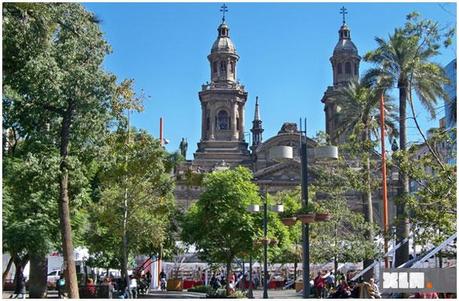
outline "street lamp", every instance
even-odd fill
[[[264,266],[263,289],[263,298],[268,300],[268,293],[267,280],[268,276],[267,265],[267,247],[268,243],[267,234],[267,213],[268,209],[267,204],[267,197],[268,195],[267,184],[269,184],[273,181],[269,180],[259,180],[255,178],[254,181],[255,183],[264,185],[263,210],[263,236],[264,258]],[[277,204],[270,207],[271,211],[279,213],[283,211],[283,205]],[[260,210],[259,205],[253,204],[255,205],[249,205],[248,210],[250,212],[259,212]],[[250,290],[249,295],[253,294],[252,293],[252,278],[251,261],[250,257]]]
[[[304,123],[304,131],[301,130],[302,122],[300,118],[300,149],[301,171],[302,204],[303,208],[307,208],[308,204],[308,160],[307,137],[307,123],[305,118]],[[309,298],[310,291],[309,274],[309,224],[305,222],[302,227],[303,249],[303,298]],[[313,160],[334,160],[338,158],[338,148],[335,146],[328,145],[324,146],[319,146],[313,149],[312,156],[311,156]],[[276,150],[272,149],[271,156],[278,160],[292,159],[292,147],[286,146],[278,146]]]

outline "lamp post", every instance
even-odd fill
[[[300,149],[301,171],[302,204],[303,208],[306,208],[308,204],[308,160],[307,137],[307,123],[305,118],[304,123],[304,132],[301,128],[302,126],[302,122],[300,118]],[[303,298],[309,298],[310,293],[309,272],[309,224],[305,222],[302,227],[303,249]],[[338,148],[335,146],[327,145],[325,146],[319,146],[313,149],[313,160],[332,160],[338,158]],[[278,146],[272,149],[271,156],[276,157],[278,160],[283,159],[292,159],[292,147],[288,146]]]
[[[267,223],[268,219],[267,214],[268,211],[267,200],[268,193],[267,188],[267,184],[271,183],[271,180],[259,180],[255,178],[254,181],[255,183],[264,185],[263,192],[264,192],[263,199],[263,236],[264,258],[264,266],[263,289],[263,299],[268,299],[268,290],[267,283],[268,273],[267,268],[268,270],[267,263],[267,244],[268,246],[267,231],[268,226]],[[276,212],[283,212],[283,205],[278,205],[272,206],[271,211]],[[248,209],[249,212],[259,212],[259,205],[250,205]],[[250,290],[249,294],[250,296],[251,292]],[[250,278],[252,277],[250,274]]]

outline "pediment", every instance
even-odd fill
[[[295,160],[288,160],[288,161],[275,164],[259,170],[254,173],[254,178],[261,180],[271,180],[277,182],[290,183],[293,185],[298,185],[300,181],[301,177],[301,165],[299,161]]]

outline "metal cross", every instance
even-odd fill
[[[345,16],[347,13],[348,15],[347,10],[344,6],[340,9],[341,12],[339,13],[343,15],[343,24],[345,24]]]
[[[221,6],[220,12],[221,11],[223,15],[222,16],[222,20],[224,23],[225,19],[225,12],[229,12],[228,11],[227,7],[228,8],[225,3]]]

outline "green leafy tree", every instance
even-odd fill
[[[19,137],[40,140],[42,129],[48,126],[51,139],[54,143],[54,149],[59,152],[59,170],[57,182],[59,186],[58,207],[65,271],[70,298],[78,298],[78,292],[75,263],[73,257],[73,245],[71,221],[72,211],[70,204],[76,201],[70,193],[78,178],[72,177],[72,169],[81,165],[82,154],[89,151],[97,144],[101,133],[106,132],[108,123],[112,115],[112,104],[116,90],[115,77],[107,73],[102,67],[103,59],[110,50],[100,31],[97,18],[91,13],[85,10],[82,5],[73,3],[24,4],[9,3],[4,6],[3,13],[4,70],[3,85],[4,96],[3,102],[8,111],[12,113],[9,126],[14,128]]]
[[[315,178],[311,188],[313,192],[312,199],[318,208],[317,211],[321,211],[330,213],[331,217],[330,221],[313,223],[311,227],[311,257],[315,263],[324,263],[332,261],[335,263],[335,271],[339,262],[359,262],[376,256],[376,246],[373,239],[368,239],[368,233],[376,233],[376,226],[366,221],[362,213],[351,210],[350,205],[352,201],[352,193],[355,197],[355,191],[353,188],[353,180],[359,177],[348,165],[342,156],[337,163],[326,168],[315,166],[311,168]]]
[[[184,218],[182,225],[182,238],[186,243],[195,245],[200,257],[210,263],[222,263],[226,264],[228,278],[231,272],[231,264],[235,258],[251,251],[254,239],[260,232],[260,217],[246,211],[249,204],[261,204],[257,186],[251,182],[252,174],[248,169],[241,167],[237,168],[208,174],[203,181],[204,191],[197,202],[190,207]]]
[[[174,209],[173,188],[175,187],[166,164],[169,156],[160,145],[159,142],[143,131],[131,130],[129,134],[124,129],[120,129],[116,132],[111,134],[107,140],[107,148],[98,175],[98,183],[99,195],[98,199],[90,208],[91,224],[87,242],[90,252],[95,255],[93,259],[95,264],[102,264],[104,268],[114,267],[122,269],[122,274],[126,277],[128,264],[133,256],[140,254],[158,254],[168,235],[167,231],[170,229],[170,220]],[[126,229],[127,243],[127,262],[123,255],[123,229]],[[125,201],[127,201],[127,212],[125,208]]]
[[[373,206],[372,193],[377,187],[379,175],[374,173],[374,170],[378,170],[375,154],[375,149],[378,145],[381,113],[380,115],[380,99],[382,91],[366,82],[362,81],[361,83],[353,82],[339,90],[335,100],[340,109],[337,135],[346,135],[347,139],[346,144],[340,147],[340,151],[345,154],[348,160],[353,161],[353,165],[362,167],[364,172],[361,183],[354,188],[362,194],[365,218],[368,223],[373,224]],[[397,120],[393,103],[388,95],[384,95],[385,101],[384,115],[385,129],[391,139],[399,134],[396,128]],[[371,231],[367,233],[368,240],[373,241],[374,235]],[[370,265],[372,261],[370,258],[364,262],[364,266]],[[372,269],[365,275],[369,278],[372,273]]]
[[[418,157],[419,148],[426,148],[425,144],[419,145],[413,145],[410,149],[405,152],[399,152],[395,154],[394,160],[401,163],[399,168],[410,177],[414,190],[407,200],[407,206],[410,212],[410,221],[412,225],[416,245],[439,244],[455,232],[457,225],[457,209],[456,166],[444,164],[444,168],[438,164],[430,151]],[[442,144],[448,143],[452,143],[451,136],[447,130],[441,129],[432,130],[429,140],[430,145],[434,148],[437,153],[442,154],[439,150]]]
[[[397,86],[399,94],[399,129],[400,137],[399,141],[400,151],[403,152],[407,150],[406,122],[407,118],[407,102],[413,103],[411,95],[414,89],[420,101],[430,114],[435,118],[435,104],[439,98],[448,99],[443,87],[448,81],[441,66],[431,61],[436,56],[440,53],[440,44],[443,40],[445,46],[450,44],[453,31],[443,32],[439,27],[438,23],[433,21],[420,19],[418,13],[412,13],[407,16],[407,21],[403,28],[396,28],[393,34],[386,40],[382,38],[375,38],[378,46],[375,50],[368,53],[364,57],[366,61],[376,64],[378,66],[368,72],[367,77],[372,77],[378,85],[384,89],[390,89]],[[397,210],[398,223],[397,228],[397,239],[402,240],[409,236],[409,222],[406,205],[409,194],[409,176],[402,173],[399,178],[399,182]],[[408,261],[409,252],[408,244],[404,244],[396,253],[396,261],[400,263]]]

